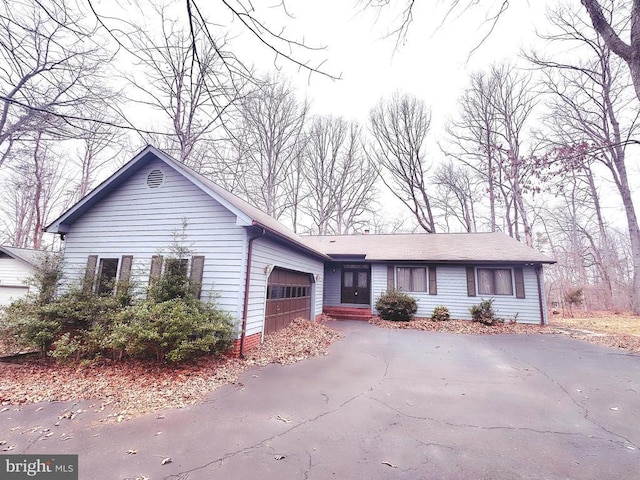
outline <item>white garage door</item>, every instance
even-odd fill
[[[11,302],[24,296],[28,293],[28,287],[24,286],[0,286],[0,306],[7,305],[11,303]]]

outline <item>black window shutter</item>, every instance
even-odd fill
[[[123,282],[128,282],[130,279],[132,265],[133,257],[132,255],[123,255],[121,259],[121,264],[119,276],[119,280]]]
[[[190,282],[193,289],[194,298],[200,298],[201,294],[201,288],[202,284],[204,267],[205,256],[192,256],[191,263]]]
[[[392,291],[395,287],[395,267],[392,265],[388,265],[387,268],[387,289]]]
[[[432,295],[437,295],[437,279],[436,266],[434,265],[429,265],[428,267],[429,285],[429,294]]]
[[[515,290],[516,298],[525,298],[525,291],[523,271],[523,267],[514,268]]]
[[[132,255],[123,255],[121,258],[121,263],[119,276],[118,280],[117,291],[119,294],[124,286],[123,283],[128,283],[130,279],[133,257]]]
[[[467,292],[468,296],[473,297],[477,296],[476,295],[476,288],[475,275],[475,271],[474,267],[467,267],[466,269],[467,281]]]
[[[87,265],[83,282],[83,291],[86,293],[92,292],[93,288],[98,256],[96,255],[90,255],[88,258]]]
[[[152,256],[150,274],[149,283],[152,284],[160,277],[162,269],[163,257],[159,255]]]

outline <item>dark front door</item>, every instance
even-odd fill
[[[341,303],[370,305],[370,266],[366,264],[343,264],[342,270]]]

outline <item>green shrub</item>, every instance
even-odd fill
[[[434,321],[445,321],[450,320],[450,313],[448,307],[441,305],[440,306],[436,306],[433,311],[431,318]]]
[[[42,316],[64,323],[68,328],[79,329],[89,329],[95,324],[102,324],[109,323],[117,312],[127,306],[122,304],[122,297],[110,294],[106,294],[100,295],[86,292],[81,289],[74,288],[53,301],[39,308]]]
[[[494,299],[489,299],[487,300],[482,300],[479,304],[473,305],[470,309],[473,321],[485,324],[490,326],[504,321],[497,316],[493,308]]]
[[[193,299],[177,298],[158,303],[146,301],[122,311],[117,315],[115,323],[107,339],[108,345],[124,354],[138,358],[154,357],[160,361],[180,362],[206,354],[221,354],[227,351],[233,341],[234,331],[230,316],[211,305]]]
[[[28,300],[20,299],[5,308],[0,319],[0,333],[6,346],[10,349],[17,352],[24,349],[38,349],[43,355],[50,349],[53,342],[62,328],[60,321],[41,314],[40,306]]]
[[[375,303],[375,308],[379,313],[381,318],[386,320],[401,321],[409,321],[417,311],[417,304],[416,299],[405,293],[397,290],[388,290],[377,299]]]

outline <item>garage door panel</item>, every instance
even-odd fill
[[[268,286],[268,297],[265,310],[265,333],[269,334],[284,328],[296,318],[300,317],[310,319],[311,307],[311,278],[309,274],[276,268],[269,277]]]

